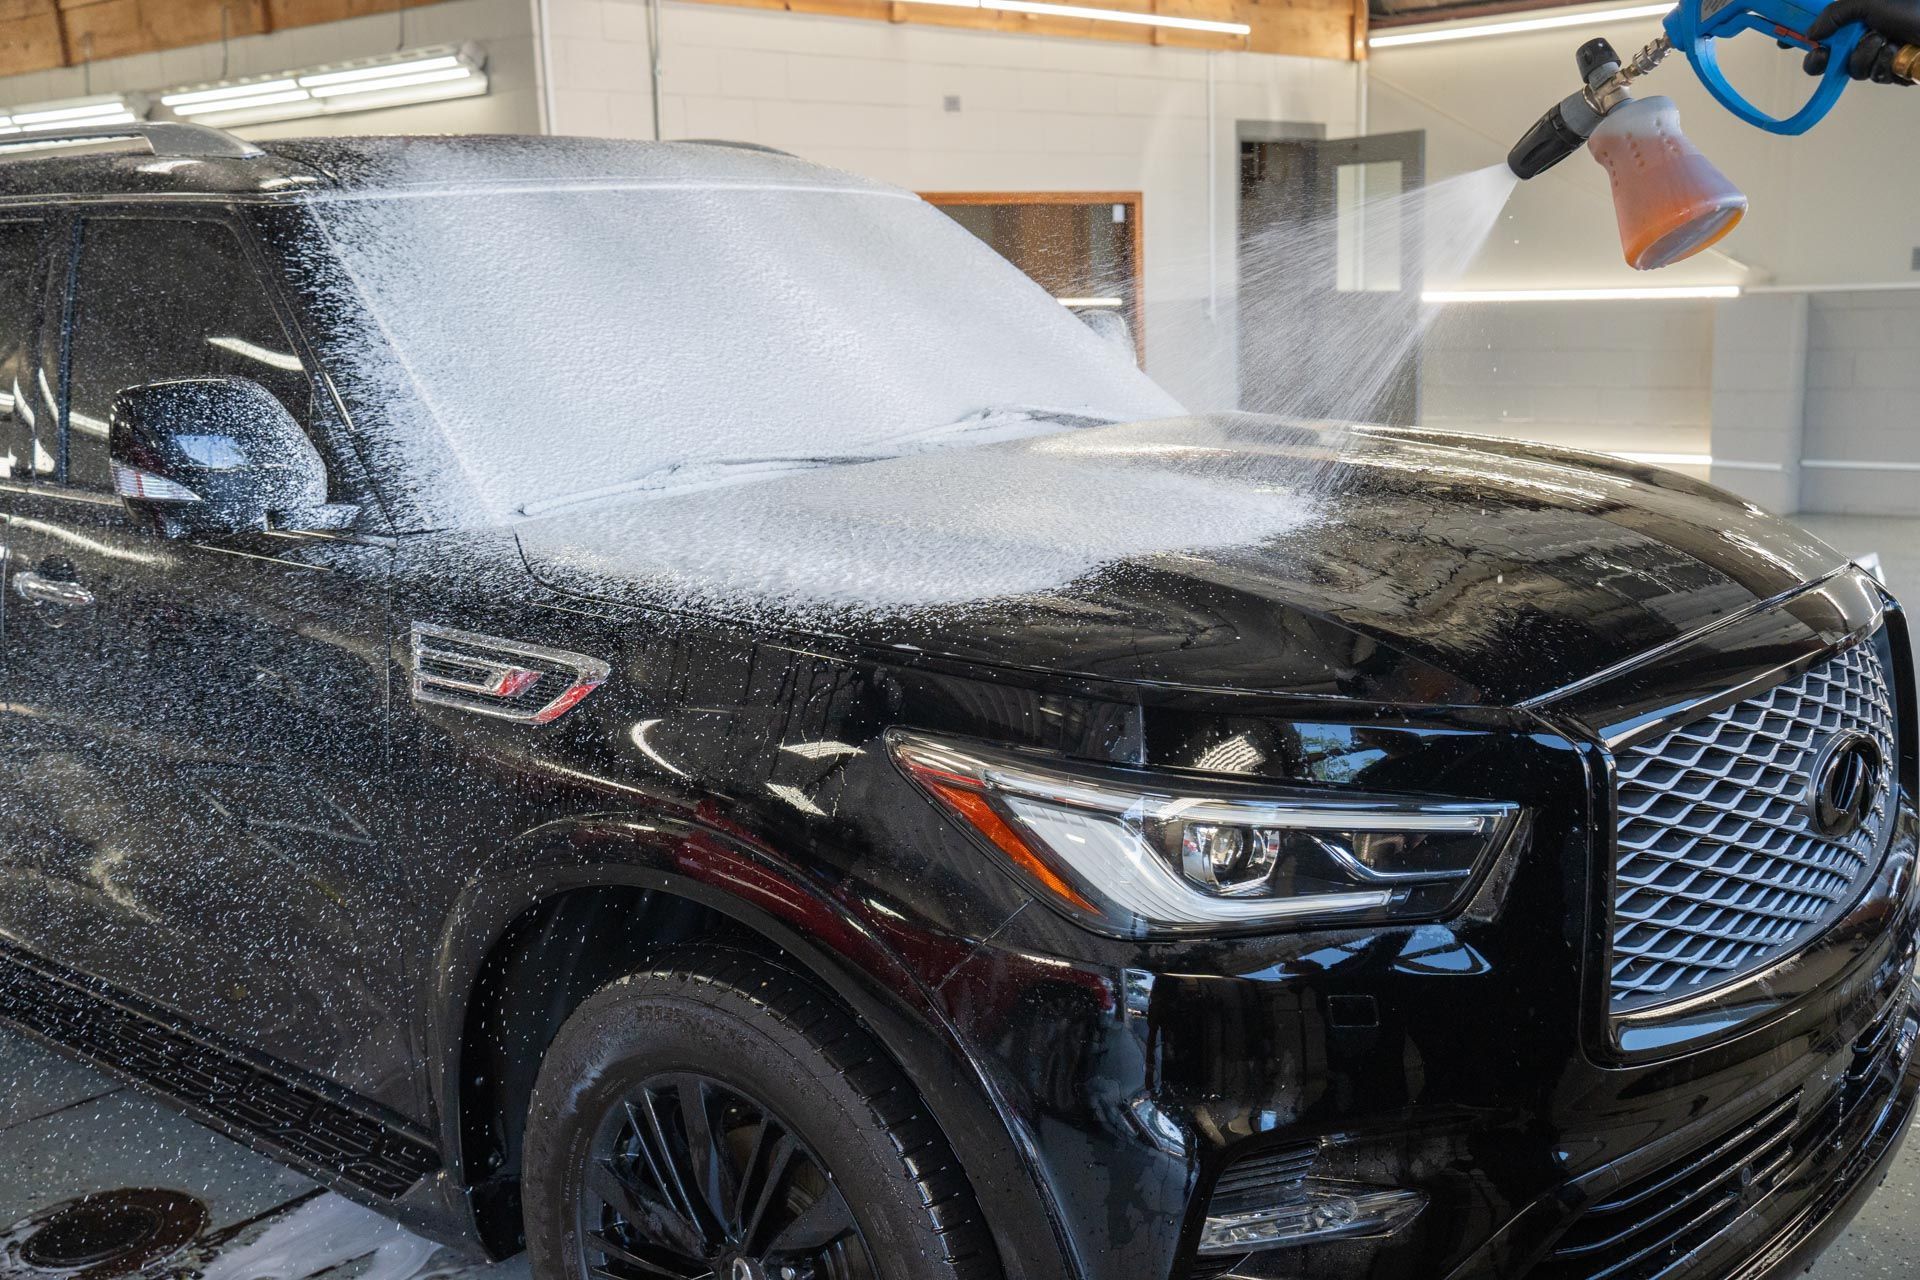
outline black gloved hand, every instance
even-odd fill
[[[1891,67],[1894,57],[1905,45],[1920,44],[1920,0],[1836,0],[1819,15],[1806,34],[1814,41],[1823,43],[1842,27],[1856,21],[1865,23],[1867,31],[1848,60],[1847,71],[1854,80],[1910,84],[1896,75]],[[1821,76],[1829,63],[1829,50],[1823,45],[1808,52],[1803,64],[1808,75]]]

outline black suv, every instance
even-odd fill
[[[913,196],[749,148],[496,138],[247,143],[193,126],[145,126],[85,154],[17,150],[0,169],[0,386],[5,388],[0,1014],[432,1237],[501,1256],[525,1246],[540,1280],[1167,1280],[1174,1277],[1757,1277],[1795,1274],[1877,1186],[1910,1119],[1916,1091],[1916,713],[1908,622],[1872,578],[1761,511],[1678,476],[1563,450],[1416,431],[1183,415],[1126,354]]]

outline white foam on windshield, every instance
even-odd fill
[[[1101,423],[1164,419],[1182,411],[1131,359],[959,225],[910,194],[781,157],[686,145],[591,144],[569,177],[568,145],[531,141],[490,170],[483,145],[394,144],[357,157],[359,184],[309,204],[319,233],[293,256],[329,332],[325,358],[383,472],[412,478],[408,527],[517,525],[558,586],[624,594],[623,581],[747,609],[882,609],[959,603],[1050,590],[1118,560],[1248,544],[1298,525],[1312,505],[1270,476],[1252,482],[1213,453],[1144,440],[1054,451],[1041,446],[1106,432]]]
[[[450,186],[429,166],[423,191],[319,200],[314,212],[364,321],[347,382],[402,401],[392,437],[404,446],[432,436],[436,447],[409,461],[461,521],[503,522],[582,492],[692,464],[810,456],[869,455],[996,406],[1032,406],[1110,420],[1168,415],[1179,407],[1126,358],[969,233],[913,196],[771,156],[742,159],[717,148],[678,147],[673,171],[649,177]],[[715,174],[690,174],[688,154],[720,151]]]

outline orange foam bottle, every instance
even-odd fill
[[[1653,96],[1623,103],[1604,117],[1588,141],[1590,152],[1609,173],[1624,254],[1629,265],[1640,270],[1655,270],[1697,254],[1731,233],[1748,208],[1747,198],[1681,133],[1677,106],[1666,96]]]

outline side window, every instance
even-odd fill
[[[43,297],[42,224],[35,221],[0,222],[0,478],[27,479],[34,470],[34,409],[31,398],[32,345]]]
[[[156,382],[206,376],[239,376],[255,380],[276,396],[303,426],[309,426],[311,383],[236,232],[220,223],[156,219],[99,218],[84,224],[72,305],[64,475],[71,485],[104,491],[112,489],[106,435],[112,401],[125,388]]]

